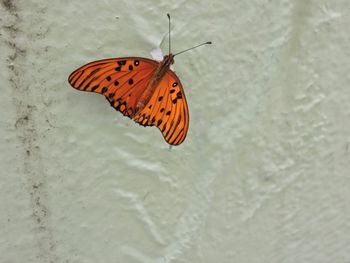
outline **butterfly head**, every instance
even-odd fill
[[[174,64],[174,55],[170,53],[169,55],[165,55],[163,59],[163,64],[167,66],[169,66],[173,64]]]

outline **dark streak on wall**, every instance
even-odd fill
[[[17,42],[19,35],[22,39],[28,37],[21,29],[22,22],[21,13],[15,0],[1,0],[0,3],[5,9],[10,16],[12,22],[2,25],[3,36],[3,40],[8,46],[11,52],[7,58],[7,62],[9,73],[9,79],[13,94],[13,104],[16,110],[16,120],[14,120],[14,126],[23,148],[23,156],[20,157],[23,164],[21,171],[27,182],[26,188],[29,192],[28,196],[30,199],[33,221],[33,232],[37,245],[37,262],[57,262],[57,258],[54,254],[55,248],[55,244],[52,231],[50,225],[50,214],[47,195],[48,195],[45,170],[43,166],[42,155],[38,141],[42,136],[37,128],[36,116],[37,110],[33,96],[31,92],[31,83],[25,80],[31,76],[26,75],[27,53],[26,47]]]

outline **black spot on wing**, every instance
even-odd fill
[[[94,85],[96,86],[92,87],[91,92],[94,92],[98,87],[99,89],[99,85]]]
[[[151,121],[151,123],[152,125],[155,121],[156,120],[154,116]]]
[[[164,132],[166,129],[166,123],[165,123],[161,131]]]
[[[176,95],[177,95],[177,99],[182,99],[182,94],[180,90]]]

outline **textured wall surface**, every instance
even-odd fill
[[[238,262],[242,263],[281,262],[318,262],[350,263],[350,87],[350,0],[301,0],[201,1],[111,0],[96,1],[0,0],[0,75],[1,79],[0,146],[0,263],[89,262]],[[167,51],[167,11],[173,15],[173,50],[178,51],[208,40],[214,41],[214,45],[200,48],[176,57],[175,68],[184,86],[190,110],[190,130],[185,143],[170,150],[157,129],[141,127],[114,110],[101,95],[80,92],[71,88],[67,82],[68,75],[79,66],[96,59],[124,56],[149,56],[149,52],[159,44]]]

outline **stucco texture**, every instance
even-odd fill
[[[123,263],[144,262],[151,263],[210,262],[271,263],[350,262],[350,93],[349,89],[350,77],[350,0],[293,0],[209,1],[104,0],[100,1],[0,0],[0,75],[1,81],[0,110],[0,263],[84,262]],[[167,52],[167,12],[172,15],[172,49],[176,52],[206,41],[213,41],[213,45],[202,47],[175,57],[174,67],[184,86],[190,112],[190,127],[186,142],[170,150],[158,129],[142,127],[115,111],[101,95],[81,92],[71,88],[66,79],[75,68],[94,60],[113,57],[132,56],[150,57],[150,51],[159,45]]]

